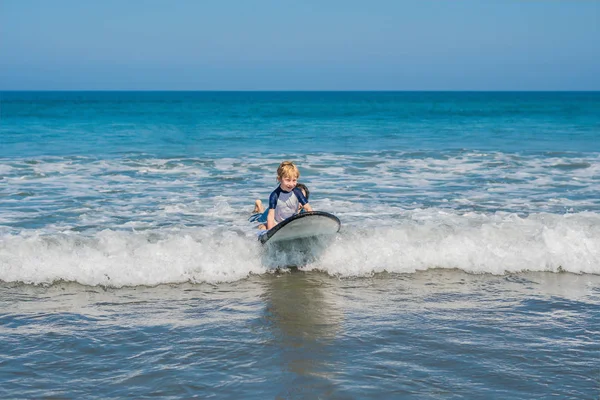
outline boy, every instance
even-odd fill
[[[259,222],[260,224],[257,228],[261,230],[266,230],[266,225],[268,213],[268,210],[265,209],[260,199],[256,199],[253,214],[249,219],[249,221],[254,222]],[[305,184],[301,183],[297,183],[296,188],[299,188],[308,202],[309,200],[310,192],[308,188]],[[298,213],[304,212],[303,206],[299,204]]]
[[[267,217],[267,230],[271,229],[278,223],[296,214],[300,204],[306,211],[311,212],[312,208],[303,194],[300,189],[296,187],[300,172],[293,162],[285,161],[280,164],[277,170],[277,180],[281,184],[271,194],[269,200],[269,209]]]
[[[260,225],[258,229],[271,229],[278,223],[296,214],[301,206],[306,211],[313,211],[301,189],[297,187],[297,181],[300,175],[298,168],[291,161],[283,161],[277,169],[277,180],[280,184],[271,194],[269,200],[269,209],[267,215],[267,226]],[[258,201],[255,205],[255,211],[259,211],[262,206]]]

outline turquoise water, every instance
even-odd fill
[[[344,154],[386,150],[407,151],[435,150],[440,151],[472,149],[484,151],[520,152],[597,152],[599,94],[595,92],[524,93],[367,92],[67,92],[3,92],[2,99],[3,156],[48,156],[87,155],[95,157],[121,156],[128,153],[143,153],[158,157],[237,157],[241,155],[272,154],[298,155],[323,153]]]
[[[1,397],[105,397],[334,398],[596,398],[600,387],[600,93],[262,92],[1,92],[0,99],[0,389]],[[296,264],[293,255],[265,253],[256,240],[256,227],[247,222],[255,198],[266,199],[275,185],[276,166],[285,159],[295,160],[310,191],[312,208],[336,214],[342,222],[342,232],[316,259],[294,271],[275,267]]]

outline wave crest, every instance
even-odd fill
[[[584,213],[560,215],[540,213],[522,217],[516,214],[500,213],[489,215],[476,213],[460,214],[437,210],[410,211],[404,218],[385,223],[368,219],[364,224],[344,226],[341,234],[325,249],[321,249],[318,259],[301,268],[308,270],[319,270],[344,277],[369,275],[377,272],[408,273],[433,268],[459,269],[472,273],[504,274],[525,271],[540,271],[600,274],[600,214]],[[23,232],[18,235],[6,233],[0,239],[0,281],[34,284],[50,284],[57,281],[71,281],[93,286],[100,285],[114,287],[190,282],[229,282],[243,279],[252,274],[262,274],[270,271],[279,263],[260,246],[253,234],[221,227],[168,231],[133,232],[105,230],[90,236],[78,233],[46,235],[34,232]]]

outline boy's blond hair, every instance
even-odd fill
[[[294,177],[298,178],[300,177],[300,173],[298,169],[294,163],[290,161],[283,161],[279,166],[277,170],[277,176],[278,180],[287,177]]]

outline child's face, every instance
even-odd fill
[[[286,191],[288,192],[292,190],[296,187],[297,181],[297,177],[285,176],[286,177],[282,177],[279,179],[281,188]]]

